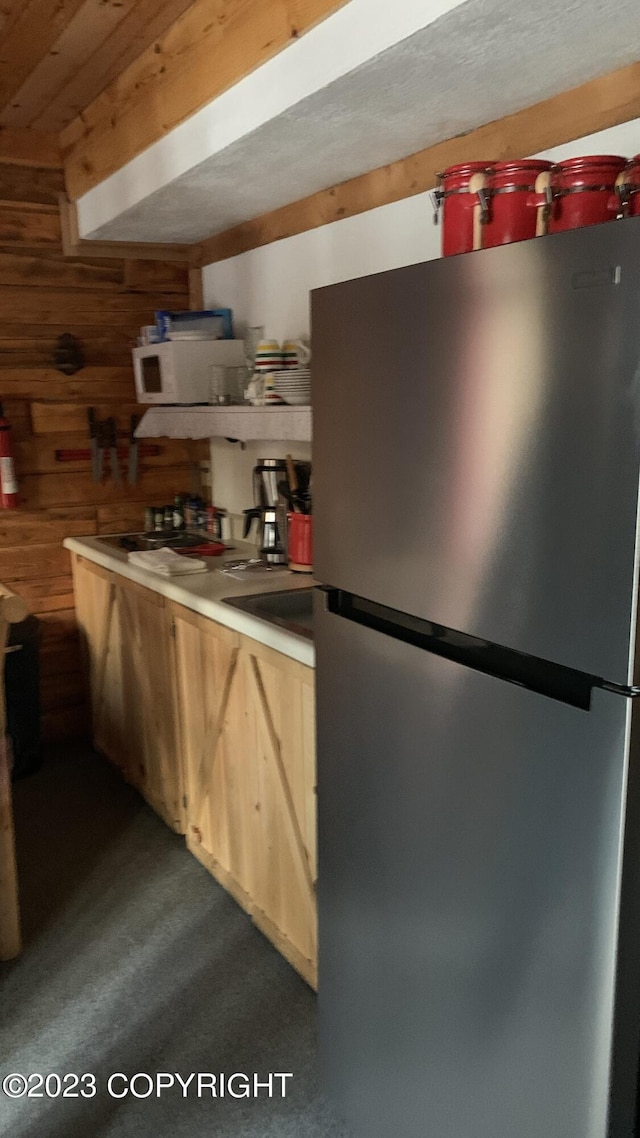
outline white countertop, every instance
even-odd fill
[[[240,541],[234,542],[234,548],[218,558],[209,558],[213,565],[207,572],[173,578],[168,578],[130,564],[125,550],[106,545],[98,537],[70,538],[64,540],[63,545],[71,551],[202,615],[256,640],[308,666],[315,666],[314,644],[304,637],[275,626],[255,616],[223,603],[223,598],[309,587],[316,583],[310,575],[291,572],[287,569],[266,573],[247,573],[240,579],[220,571],[219,566],[230,560],[256,556],[256,546]]]

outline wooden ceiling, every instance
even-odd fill
[[[0,0],[0,162],[64,166],[66,190],[72,201],[76,199],[350,0]]]
[[[68,124],[133,61],[172,25],[191,4],[193,0],[0,0],[0,126],[58,132]]]

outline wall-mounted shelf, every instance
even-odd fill
[[[168,405],[149,408],[143,416],[136,431],[136,438],[153,438],[157,437],[199,439],[213,437],[223,437],[247,441],[252,440],[291,441],[312,441],[312,420],[311,407],[289,407],[281,406],[261,407],[247,406],[229,407]]]

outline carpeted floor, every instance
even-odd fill
[[[13,1101],[0,1091],[0,1135],[15,1138],[271,1138],[348,1138],[321,1097],[318,1084],[314,994],[254,927],[248,918],[185,849],[183,840],[170,832],[104,761],[89,752],[64,748],[49,756],[42,770],[14,787],[25,950],[19,961],[0,966],[0,1079],[10,1074],[94,1074],[96,1093],[92,1098],[93,1081],[63,1084],[70,1097],[60,1097],[55,1077],[46,1088],[30,1085],[44,1097],[22,1097]],[[111,1097],[106,1086],[110,1074],[141,1075],[133,1087],[144,1096],[158,1072],[181,1075],[185,1082],[191,1073],[257,1075],[264,1083],[270,1073],[293,1073],[281,1098],[282,1080],[273,1080],[273,1097],[259,1088],[259,1098],[213,1097],[205,1085],[200,1098],[193,1079],[184,1097],[179,1083],[147,1098]],[[117,1094],[128,1086],[123,1077],[112,1084]],[[246,1084],[237,1078],[231,1085],[241,1095]]]

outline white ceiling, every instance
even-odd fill
[[[194,242],[236,224],[498,118],[636,60],[640,32],[640,3],[630,0],[536,0],[536,4],[513,0],[421,0],[383,0],[351,0],[350,4],[184,124],[79,201],[79,223],[82,236],[101,239]],[[375,16],[374,10],[396,13],[395,26],[402,34],[402,12],[414,22],[421,6],[422,27],[323,84],[321,68],[308,84],[309,93],[287,105],[284,97],[275,116],[248,130],[249,115],[232,117],[239,98],[256,102],[260,82],[285,86],[285,69],[303,65],[313,51],[331,52],[333,38],[342,66],[350,67],[344,31],[353,36],[357,20]],[[230,116],[231,128],[215,137],[197,128],[199,116]],[[199,136],[197,161],[184,143],[188,131]],[[364,36],[357,49],[376,47],[375,37]]]

